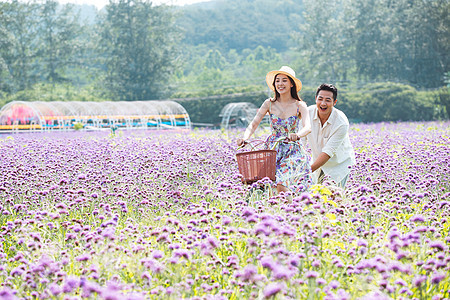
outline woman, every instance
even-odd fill
[[[292,191],[298,193],[306,190],[312,185],[309,157],[301,143],[300,139],[308,135],[311,131],[310,119],[306,103],[299,98],[298,93],[301,89],[302,85],[301,81],[295,77],[295,72],[290,67],[284,66],[279,70],[271,71],[266,76],[266,82],[271,89],[275,92],[275,96],[266,100],[259,109],[255,117],[246,130],[243,137],[237,140],[238,147],[242,145],[251,137],[265,115],[269,114],[272,133],[268,138],[268,147],[272,148],[274,145],[277,152],[276,165],[276,181],[278,193]],[[281,142],[277,143],[280,137],[285,137],[289,143]],[[299,125],[301,120],[302,126]]]

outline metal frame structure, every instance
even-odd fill
[[[137,128],[171,129],[172,128],[191,128],[191,124],[189,116],[183,106],[176,102],[168,100],[166,101],[127,101],[83,102],[77,101],[65,102],[59,101],[49,102],[37,101],[33,102],[15,101],[9,103],[2,107],[0,111],[0,130],[10,130],[14,131],[25,130],[58,130],[73,129],[75,124],[80,123],[85,128],[90,129],[113,128],[124,128],[128,129]]]
[[[222,110],[219,116],[222,117],[221,126],[222,129],[240,128],[244,128],[248,126],[253,119],[256,114],[258,107],[252,103],[246,102],[239,102],[235,103],[230,103],[225,106]],[[263,120],[262,124],[263,123],[268,120]]]

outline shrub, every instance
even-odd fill
[[[450,86],[449,86],[439,89],[435,94],[436,98],[436,102],[442,107],[443,115],[445,115],[445,118],[450,119]]]
[[[442,105],[436,101],[435,91],[418,91],[413,87],[404,84],[387,82],[388,83],[379,83],[369,84],[357,90],[343,90],[338,97],[338,108],[344,111],[351,121],[369,123],[367,122],[425,121],[445,118]]]
[[[76,123],[75,123],[73,128],[76,130],[80,130],[83,129],[84,125],[82,123],[78,122]]]

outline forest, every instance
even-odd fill
[[[449,69],[450,23],[449,14],[450,0],[290,0],[286,1],[264,0],[218,0],[184,6],[155,5],[145,0],[111,0],[102,11],[87,5],[59,5],[57,1],[15,0],[0,3],[0,106],[12,101],[84,101],[172,99],[180,102],[188,111],[194,122],[218,123],[220,109],[229,102],[244,101],[259,104],[270,95],[264,79],[267,72],[289,64],[304,84],[300,96],[309,104],[313,104],[315,87],[324,82],[335,83],[339,89],[338,107],[347,113],[352,122],[365,122],[448,119],[450,112],[450,73]]]

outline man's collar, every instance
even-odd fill
[[[315,120],[319,119],[318,114],[318,110],[316,106],[315,108],[314,112],[315,111],[314,115],[313,120]]]
[[[328,123],[332,124],[335,119],[335,113],[336,115],[335,108],[333,107],[330,115],[327,121]]]

